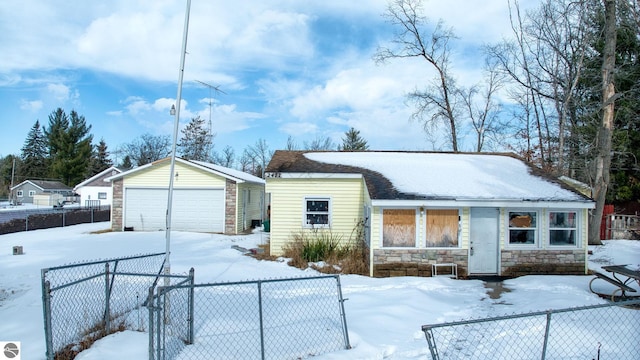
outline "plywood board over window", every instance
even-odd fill
[[[415,247],[416,241],[416,218],[414,209],[383,209],[383,247]]]
[[[427,210],[426,213],[427,228],[426,233],[426,247],[458,247],[458,241],[459,215],[457,209],[444,209],[442,210]]]

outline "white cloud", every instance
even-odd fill
[[[43,101],[39,100],[31,100],[33,101],[22,100],[20,104],[20,109],[32,112],[36,112],[42,109],[43,105]]]
[[[78,96],[77,92],[72,92],[70,88],[63,84],[56,83],[54,84],[47,84],[46,88],[48,92],[56,101],[61,102],[65,102],[72,98],[77,98]]]

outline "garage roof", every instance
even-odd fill
[[[197,161],[191,161],[180,158],[176,158],[176,161],[185,165],[195,167],[207,172],[229,179],[237,183],[250,182],[252,183],[265,184],[264,180],[260,178],[238,170],[229,168],[214,164]],[[105,179],[105,181],[112,181],[149,168],[170,161],[171,158],[168,157],[163,159],[137,167]]]

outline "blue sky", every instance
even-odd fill
[[[358,129],[374,150],[450,150],[445,141],[427,141],[420,124],[408,121],[413,109],[406,105],[404,95],[428,81],[434,74],[424,61],[399,60],[380,66],[371,60],[377,46],[389,44],[394,31],[382,16],[387,6],[387,0],[344,1],[248,0],[236,1],[192,0],[185,67],[180,128],[197,115],[212,123],[217,152],[229,145],[240,155],[243,149],[263,138],[272,150],[284,148],[290,135],[300,146],[317,138],[330,137],[337,145],[350,127]],[[0,4],[0,105],[3,110],[0,120],[0,155],[19,154],[29,131],[36,121],[47,127],[49,114],[60,106],[67,112],[75,110],[86,118],[96,143],[103,138],[111,151],[143,134],[172,135],[174,119],[168,112],[176,97],[186,0],[3,0]],[[433,24],[440,19],[453,28],[459,38],[455,43],[452,68],[459,82],[471,85],[480,79],[483,60],[478,53],[479,46],[511,36],[507,0],[426,0],[424,4],[427,16]],[[210,117],[210,90],[199,82],[218,86],[225,94],[213,94]]]

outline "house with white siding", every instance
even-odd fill
[[[234,234],[239,234],[249,229],[254,224],[261,222],[265,213],[264,188],[264,180],[247,173],[214,164],[176,158],[172,202],[172,230]],[[111,210],[111,228],[115,231],[157,231],[166,229],[166,215],[167,211],[170,167],[170,158],[165,158],[118,174],[107,178],[113,189],[113,202]]]
[[[378,277],[395,276],[431,276],[436,264],[455,264],[460,277],[480,275],[515,276],[530,274],[585,274],[587,270],[588,211],[596,206],[592,200],[512,154],[371,151],[363,152],[330,152],[276,151],[266,169],[266,191],[270,198],[270,250],[272,255],[279,255],[295,233],[327,230],[342,237],[343,241],[358,241],[353,234],[362,233],[370,254],[370,275]]]
[[[113,195],[112,190],[111,183],[104,180],[110,177],[118,174],[122,172],[121,170],[113,166],[106,169],[83,181],[74,187],[75,192],[80,195],[80,202],[81,206],[91,207],[108,206],[112,204]]]

